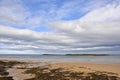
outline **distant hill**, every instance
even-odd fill
[[[110,56],[110,54],[66,54],[66,56]]]
[[[41,55],[52,56],[62,56],[64,55],[58,54],[43,54]]]
[[[52,56],[110,56],[110,54],[61,54],[63,55],[59,54],[43,54],[41,55]]]

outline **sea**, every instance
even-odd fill
[[[8,60],[6,59],[11,60],[19,60],[23,61],[21,60],[26,61],[31,61],[46,62],[82,62],[86,63],[84,62],[89,63],[94,63],[92,62],[99,63],[106,63],[110,64],[108,63],[116,64],[120,64],[120,54],[113,55],[107,56],[72,56],[58,55],[48,55],[34,54],[0,54],[0,60]]]

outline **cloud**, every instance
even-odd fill
[[[86,14],[87,12],[99,7],[103,6],[109,2],[111,0],[102,0],[96,3],[96,0],[92,1],[87,1],[87,2],[83,0],[74,0],[76,1],[69,0],[71,1],[63,0],[64,1],[58,0],[50,0],[52,1],[44,0],[35,0],[37,1],[30,0],[29,2],[24,0],[1,0],[0,7],[0,22],[1,24],[10,26],[20,28],[28,28],[32,30],[34,30],[34,29],[42,26],[46,26],[46,25],[49,21],[50,23],[55,21],[66,20],[78,19],[82,16]],[[72,7],[74,8],[71,8]]]
[[[101,22],[108,21],[120,21],[120,13],[119,15],[120,9],[120,5],[116,3],[114,4],[108,4],[107,6],[100,8],[96,9],[92,11],[87,14],[85,15],[87,16],[85,16],[79,20],[82,21],[103,21]]]
[[[116,25],[116,24],[119,25],[115,28],[110,28],[108,32],[107,27],[106,30],[104,30],[105,28],[99,26],[95,29],[90,28],[88,32],[87,31],[86,29],[87,29],[91,26],[87,26],[83,31],[79,32],[74,31],[72,32],[65,31],[65,33],[57,33],[59,32],[52,33],[48,32],[50,33],[44,32],[45,33],[30,31],[32,30],[21,30],[9,27],[4,26],[0,26],[0,34],[1,40],[0,38],[0,43],[4,44],[4,46],[1,46],[1,50],[16,50],[20,51],[23,50],[27,51],[32,50],[33,52],[58,53],[75,53],[73,52],[78,53],[86,51],[107,50],[115,50],[119,48],[120,39],[119,36],[118,38],[120,29],[117,27],[120,25],[114,23],[111,27]],[[99,32],[95,30],[98,28],[100,30]],[[104,27],[106,27],[105,25]],[[60,32],[62,32],[61,30]],[[102,31],[103,30],[105,31]],[[113,33],[115,34],[112,34]]]
[[[20,2],[16,2],[16,1],[10,4],[15,4],[11,7],[9,2],[2,3],[3,7],[2,8],[0,4],[0,9],[4,12],[0,12],[0,16],[1,20],[7,22],[8,26],[3,22],[1,22],[0,29],[0,51],[2,52],[7,51],[14,52],[18,52],[18,53],[22,51],[34,53],[80,53],[84,52],[87,53],[92,52],[119,51],[120,45],[120,36],[119,38],[120,30],[120,23],[119,25],[120,19],[120,14],[119,16],[120,10],[120,6],[117,1],[117,0],[113,2],[108,4],[109,0],[105,1],[103,0],[98,3],[95,4],[96,1],[92,1],[87,3],[88,4],[80,4],[85,7],[80,8],[78,5],[81,3],[86,3],[82,0],[80,2],[76,0],[76,2],[71,0],[69,4],[67,1],[66,1],[61,4],[63,5],[56,5],[52,3],[49,9],[46,5],[48,2],[41,1],[45,3],[42,6],[50,10],[46,10],[42,9],[38,10],[39,6],[32,14],[32,10],[30,11],[29,9],[33,9]],[[46,25],[48,22],[48,27],[53,30],[50,32],[41,32],[30,29],[36,26],[42,27],[44,23]],[[75,20],[63,21],[63,20],[68,18],[71,14],[73,17],[74,11],[77,12],[81,12],[80,11],[84,13],[85,14],[80,17],[76,17],[80,19]],[[25,28],[21,29],[17,27],[20,26],[26,27],[26,30]],[[20,14],[19,11],[17,12],[18,9],[20,9]],[[88,8],[87,10],[87,6],[91,6]],[[70,7],[74,7],[74,10],[72,8]],[[2,13],[5,12],[5,14]],[[39,7],[42,8],[41,6]]]
[[[55,51],[59,50],[59,48],[63,48],[70,42],[74,42],[74,40],[70,39],[66,36],[56,33],[57,34],[45,32],[41,33],[43,32],[37,32],[25,29],[18,29],[6,26],[2,26],[1,24],[0,29],[0,43],[5,45],[0,47],[2,48],[0,49],[15,50],[32,50],[37,52],[38,51],[49,51],[49,50],[54,52]]]
[[[62,21],[56,22],[49,24],[52,28],[54,28],[57,32],[61,32],[65,34],[65,35],[75,39],[79,42],[74,47],[78,49],[82,46],[87,47],[87,46],[92,48],[92,46],[97,46],[95,47],[101,48],[98,46],[108,46],[108,45],[112,47],[113,46],[118,45],[119,47],[120,40],[119,36],[120,32],[120,23],[119,25],[120,19],[119,21],[120,17],[119,13],[120,11],[120,5],[116,5],[116,3],[112,3],[114,4],[109,4],[104,7],[98,8],[91,11],[87,14],[78,20],[70,21]]]
[[[23,6],[22,6],[20,2],[13,0],[13,2],[12,2],[8,0],[6,1],[2,0],[1,2],[0,9],[1,10],[0,15],[1,20],[7,20],[13,22],[21,22],[23,18],[24,18],[26,17],[22,17],[26,14],[26,11]]]

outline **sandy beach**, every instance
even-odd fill
[[[75,71],[79,71],[80,70],[76,68],[83,67],[87,69],[89,69],[93,71],[104,71],[111,72],[115,73],[120,74],[120,64],[105,64],[91,63],[60,63],[56,64],[52,64],[51,66],[54,67],[60,67],[58,68],[62,67],[61,68],[71,69]]]
[[[78,79],[82,80],[95,80],[93,79],[89,79],[85,78],[85,79],[82,78],[76,79],[70,77],[72,76],[68,74],[74,73],[76,76],[79,72],[80,75],[82,72],[82,76],[87,76],[88,78],[89,74],[91,74],[96,73],[94,74],[100,75],[104,77],[105,76],[113,77],[116,79],[107,79],[110,80],[120,80],[120,78],[117,77],[120,77],[120,64],[109,64],[93,63],[84,63],[76,62],[78,63],[69,62],[53,63],[54,62],[48,63],[42,62],[27,62],[25,60],[23,64],[16,64],[9,68],[7,68],[7,72],[9,72],[9,75],[7,76],[12,76],[13,78],[13,80],[38,80],[38,79],[35,78],[37,75],[36,71],[42,72],[42,74],[40,75],[42,75],[46,74],[47,75],[41,78],[43,79],[39,79],[39,80],[47,80],[46,78],[50,75],[54,75],[53,76],[61,73],[61,71],[63,75],[64,74],[70,76],[65,79],[68,80],[80,80]],[[4,60],[3,63],[4,61],[7,62],[12,60]],[[50,79],[55,80],[57,79],[53,78],[49,79],[52,80]],[[57,80],[60,80],[58,75]],[[63,79],[60,76],[61,80]],[[15,61],[17,62],[20,60]],[[55,72],[56,70],[57,72],[57,73]],[[43,78],[45,77],[46,77],[45,79]],[[44,63],[44,65],[42,64]]]

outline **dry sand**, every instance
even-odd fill
[[[62,68],[73,71],[78,72],[80,71],[85,72],[91,72],[98,71],[105,72],[103,71],[108,72],[115,73],[119,75],[120,77],[120,64],[105,64],[91,63],[60,63],[56,64],[53,64],[49,66],[52,68]]]

